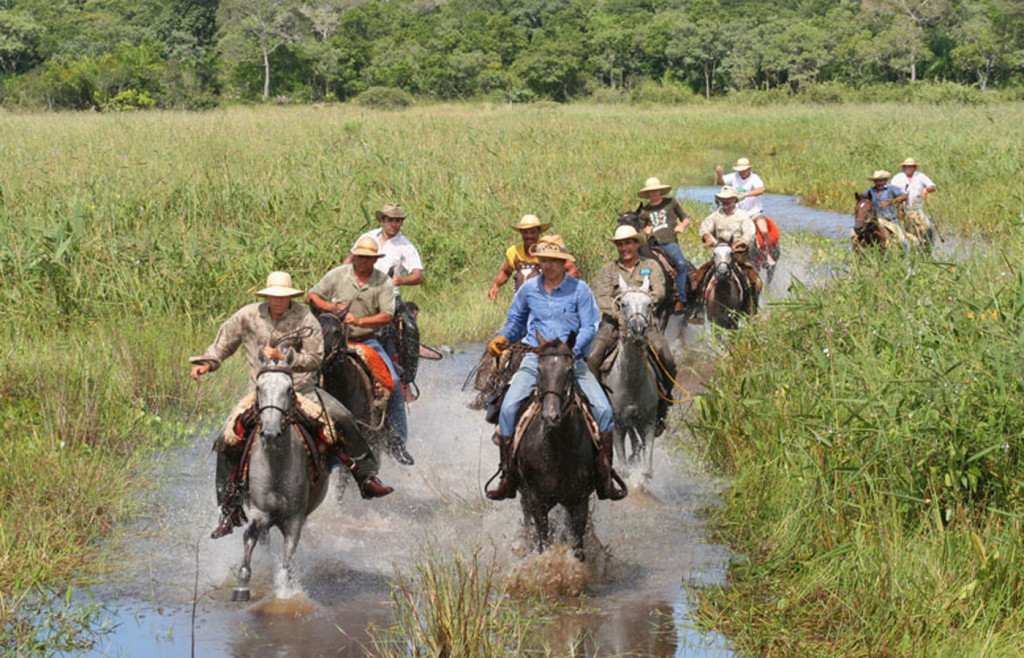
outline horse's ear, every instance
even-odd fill
[[[548,340],[541,334],[539,330],[536,333],[536,338],[539,346],[541,346],[548,342]]]
[[[639,214],[643,208],[643,202],[638,202],[638,204],[635,212],[639,215]]]
[[[618,285],[620,293],[623,293],[627,291],[629,287],[628,283],[627,283],[620,273],[618,276]]]
[[[261,365],[266,365],[269,360],[265,354],[264,349],[261,348],[257,350],[258,354],[258,359]]]
[[[295,349],[288,349],[286,352],[285,365],[290,368],[293,364],[296,358],[297,358]]]
[[[577,337],[577,333],[575,331],[570,333],[566,341],[566,343],[570,350],[574,349],[575,343]]]
[[[650,283],[649,276],[645,276],[643,283],[640,289],[641,292],[647,293],[650,289]],[[621,279],[621,274],[620,277]]]
[[[855,191],[855,199],[857,202],[861,201],[862,197],[861,193],[859,191]]]

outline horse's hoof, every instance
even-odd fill
[[[250,600],[250,589],[247,587],[237,587],[232,590],[231,601],[234,602],[246,602]]]

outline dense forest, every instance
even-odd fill
[[[608,100],[646,92],[676,102],[755,89],[795,95],[813,90],[903,86],[925,81],[978,88],[1019,88],[1024,82],[1024,4],[1018,0],[783,0],[773,3],[743,0],[0,0],[0,103],[8,107],[69,109],[206,108],[225,101],[267,100],[302,102],[347,100],[377,86],[435,99],[489,98],[505,102],[568,101],[587,97]]]

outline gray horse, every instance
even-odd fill
[[[244,559],[238,570],[238,584],[231,599],[245,601],[250,597],[251,558],[258,539],[265,536],[269,529],[276,526],[282,534],[284,541],[282,566],[290,584],[292,558],[307,516],[322,503],[327,491],[328,478],[321,459],[311,459],[310,451],[317,449],[303,437],[293,414],[296,400],[291,371],[294,354],[290,352],[286,361],[266,360],[260,351],[262,365],[256,384],[259,418],[258,433],[251,441],[248,471],[248,499],[251,521],[244,533]]]
[[[735,329],[738,325],[739,314],[751,314],[753,310],[752,294],[742,280],[746,275],[734,261],[732,247],[726,243],[719,243],[713,249],[713,265],[705,289],[705,313],[710,322],[727,329]]]
[[[615,415],[614,444],[617,463],[627,465],[630,481],[636,487],[648,481],[653,475],[653,444],[658,395],[654,374],[647,362],[648,339],[647,333],[652,321],[652,303],[649,293],[649,282],[646,278],[640,287],[630,287],[620,275],[618,304],[620,311],[618,352],[604,381],[609,390],[609,398]],[[627,438],[630,446],[629,455],[625,454]]]

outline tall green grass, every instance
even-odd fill
[[[1015,271],[1005,253],[975,252],[965,264],[895,258],[858,260],[847,274],[822,290],[797,289],[768,319],[735,336],[709,387],[693,409],[692,427],[710,460],[734,476],[732,492],[714,516],[720,521],[721,537],[746,557],[731,569],[729,587],[706,595],[702,609],[708,620],[734,637],[741,650],[757,655],[1011,655],[1022,649],[1024,479],[1020,464],[1024,426],[1020,364],[1024,355],[1024,271]]]

